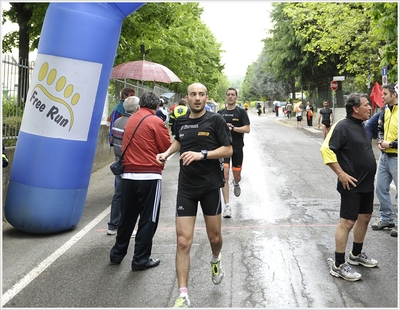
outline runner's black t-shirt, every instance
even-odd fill
[[[213,112],[207,111],[204,115],[197,119],[190,119],[188,115],[183,116],[176,119],[176,126],[177,132],[174,138],[180,142],[180,154],[189,151],[199,152],[202,150],[212,151],[222,146],[228,146],[232,144],[230,133],[225,121],[222,116]],[[204,190],[208,190],[220,188],[224,187],[223,166],[223,159],[206,159],[208,160],[194,161],[188,165],[183,165],[180,160],[180,171],[178,181],[178,187],[181,189]]]
[[[231,110],[227,110],[226,108],[218,111],[218,113],[222,115],[226,122],[226,123],[230,123],[236,127],[240,127],[251,124],[250,123],[249,118],[247,113],[244,109],[237,107],[235,109]],[[232,144],[234,149],[241,148],[244,146],[244,134],[242,133],[238,133],[235,131],[231,131],[232,137]]]

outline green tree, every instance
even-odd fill
[[[187,86],[194,82],[199,81],[207,86],[210,97],[217,97],[217,86],[222,79],[221,50],[221,44],[217,42],[210,30],[200,19],[203,9],[196,3],[164,2],[166,3],[148,3],[124,20],[116,58],[115,65],[129,61],[141,60],[144,56],[146,60],[162,64],[171,69],[183,82],[174,84],[174,92],[186,93]],[[140,48],[141,44],[146,52],[145,57]]]
[[[2,52],[4,53],[11,52],[13,47],[18,47],[18,61],[19,65],[18,82],[19,88],[17,101],[20,105],[25,101],[29,86],[29,70],[28,66],[29,62],[29,52],[37,48],[43,21],[43,18],[48,6],[48,3],[28,3],[10,2],[10,10],[2,10],[2,25],[8,20],[14,23],[17,23],[19,27],[18,31],[13,31],[4,35],[2,42]]]
[[[221,44],[217,42],[214,36],[209,29],[200,19],[203,9],[195,2],[180,3],[176,2],[163,2],[155,3],[149,2],[126,18],[123,22],[118,49],[114,64],[117,65],[124,62],[144,59],[140,49],[141,44],[147,52],[146,60],[163,64],[172,70],[183,82],[174,85],[174,92],[186,93],[187,86],[194,82],[201,82],[207,86],[211,97],[217,97],[218,84],[223,80],[222,71],[224,67],[221,63]],[[32,15],[26,15],[19,21],[20,29],[29,35],[30,49],[37,48],[38,38],[40,37],[41,23],[44,19],[45,12],[49,4],[44,3],[37,7],[37,3],[18,3],[12,5],[10,10],[3,12],[3,24],[6,19],[16,23],[15,16],[24,10],[28,10]],[[22,47],[15,33],[10,33],[3,39],[3,52],[11,51],[11,47]],[[22,25],[29,25],[29,28],[22,28]]]
[[[398,78],[398,2],[380,2],[376,3],[374,2],[371,6],[370,13],[372,17],[371,24],[372,32],[379,41],[380,50],[380,67],[387,66],[389,67],[388,77],[389,81],[396,82]]]
[[[275,80],[290,84],[292,92],[306,89],[310,96],[323,99],[330,98],[331,92],[328,86],[334,75],[346,75],[346,91],[367,91],[366,85],[369,77],[372,81],[379,81],[381,77],[381,67],[387,64],[389,68],[389,80],[397,80],[397,3],[354,3],[288,2],[288,3],[274,3],[271,17],[275,24],[270,34],[264,41],[265,47],[260,57],[260,61],[264,63],[264,67],[256,66],[249,71],[245,79],[244,87],[251,85],[255,95],[263,95],[263,90],[255,87],[258,82],[263,89],[268,89],[268,74],[273,74]],[[338,106],[343,99],[341,82],[337,92]]]
[[[292,4],[286,6],[285,10],[289,16],[293,17],[293,26],[296,34],[305,40],[304,53],[318,54],[318,67],[328,64],[329,66],[334,65],[333,70],[334,75],[338,75],[355,76],[359,87],[365,89],[365,84],[368,79],[369,74],[375,75],[375,73],[381,71],[376,69],[379,63],[378,42],[376,38],[371,31],[370,20],[370,10],[372,3],[304,3]]]

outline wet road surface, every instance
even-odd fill
[[[264,114],[260,117],[250,111],[251,133],[245,136],[244,159],[241,184],[242,194],[238,199],[231,193],[232,219],[222,219],[223,235],[222,261],[226,274],[222,283],[216,287],[211,281],[210,266],[210,249],[201,212],[199,209],[191,257],[191,267],[189,281],[189,295],[193,308],[316,308],[379,307],[393,308],[398,306],[398,239],[390,237],[388,231],[368,231],[364,246],[369,255],[380,261],[377,268],[353,267],[363,275],[362,281],[353,283],[332,277],[329,273],[330,263],[326,260],[334,255],[334,235],[339,216],[339,195],[336,190],[336,177],[329,167],[324,166],[319,150],[323,135],[317,130],[296,129],[293,122],[285,122],[271,114]],[[171,308],[178,294],[175,270],[175,255],[176,243],[174,215],[178,168],[178,156],[174,155],[168,162],[163,174],[163,193],[159,227],[154,239],[152,256],[162,259],[159,267],[139,272],[131,272],[130,265],[134,244],[133,237],[127,255],[121,265],[113,266],[109,265],[109,252],[114,243],[114,236],[106,236],[109,207],[113,193],[113,176],[107,166],[92,174],[84,215],[75,230],[53,235],[30,235],[17,231],[8,224],[3,227],[3,307],[19,307],[124,308]],[[376,200],[373,222],[379,218],[378,205]],[[350,234],[347,252],[351,248],[352,238]]]

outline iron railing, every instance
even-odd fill
[[[14,146],[16,142],[21,124],[22,116],[24,107],[25,95],[29,86],[28,83],[31,79],[34,65],[33,61],[29,62],[28,59],[22,59],[18,62],[12,55],[4,54],[2,60],[2,125],[2,138],[6,146]]]

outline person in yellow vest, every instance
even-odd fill
[[[246,112],[248,112],[249,106],[249,104],[247,100],[244,104],[244,108]]]
[[[189,108],[187,106],[187,102],[185,99],[181,99],[178,104],[170,115],[168,125],[170,126],[172,135],[174,135],[175,131],[174,127],[175,121],[177,118],[185,115],[189,112]]]
[[[379,222],[371,225],[373,230],[382,230],[385,228],[392,229],[389,236],[398,237],[398,216],[397,203],[393,205],[390,190],[390,185],[393,181],[396,188],[396,197],[397,199],[398,176],[398,90],[398,86],[394,83],[383,85],[383,96],[384,101],[387,106],[384,112],[382,121],[378,126],[378,146],[381,151],[376,176],[376,195],[380,203],[379,209],[380,217]]]

